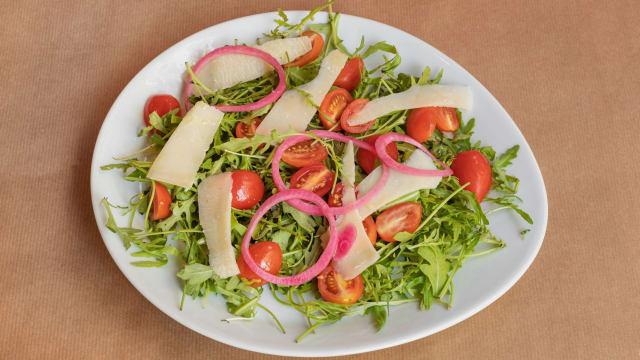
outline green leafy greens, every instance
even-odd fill
[[[309,329],[298,337],[298,342],[322,324],[334,323],[345,316],[370,315],[378,330],[385,325],[390,306],[415,302],[420,309],[428,309],[435,303],[451,307],[454,293],[453,277],[467,259],[496,251],[506,246],[505,242],[493,236],[488,228],[488,214],[503,209],[512,209],[531,225],[533,219],[516,205],[521,200],[516,196],[519,180],[507,173],[507,168],[516,157],[519,149],[517,145],[498,156],[490,146],[471,141],[475,119],[463,121],[460,113],[461,125],[450,138],[437,130],[424,145],[448,165],[459,152],[475,149],[483,153],[491,162],[493,177],[493,197],[486,197],[497,207],[485,213],[471,193],[453,177],[444,178],[436,189],[415,192],[395,201],[417,201],[423,206],[423,221],[414,233],[398,233],[393,243],[377,242],[376,249],[380,255],[379,261],[363,272],[364,292],[359,301],[350,307],[321,300],[315,281],[297,286],[269,285],[269,290],[280,303],[291,307],[307,318]],[[270,168],[276,143],[292,134],[275,134],[250,138],[234,138],[234,128],[238,122],[245,122],[268,113],[270,106],[250,113],[226,113],[199,170],[194,184],[190,189],[164,184],[172,195],[171,215],[160,221],[150,221],[149,216],[156,183],[145,177],[152,162],[147,160],[162,148],[182,119],[175,110],[162,116],[150,114],[150,125],[140,131],[139,136],[149,136],[149,145],[136,153],[118,159],[119,163],[102,166],[102,170],[122,170],[126,181],[143,183],[146,189],[134,195],[124,207],[112,205],[104,198],[102,202],[108,215],[107,228],[120,236],[126,249],[135,248],[132,257],[147,259],[133,262],[136,266],[150,267],[166,265],[169,255],[174,256],[183,264],[177,275],[183,282],[183,304],[186,296],[206,299],[211,293],[224,297],[231,317],[224,321],[251,320],[259,309],[266,311],[284,333],[284,329],[274,314],[259,303],[264,288],[253,288],[237,277],[219,279],[208,265],[208,251],[198,218],[197,185],[208,176],[230,170],[247,169],[258,173],[264,181],[267,196],[276,192]],[[326,36],[325,47],[319,58],[304,66],[286,69],[287,90],[312,80],[316,76],[322,59],[330,50],[338,49],[349,55],[370,59],[376,54],[382,54],[382,63],[370,69],[363,68],[361,82],[353,92],[354,98],[373,99],[406,90],[413,85],[438,84],[443,77],[442,69],[433,78],[429,66],[418,76],[395,72],[402,61],[397,49],[387,42],[378,42],[365,48],[364,36],[354,53],[347,50],[338,36],[339,14],[333,13],[331,1],[312,11],[297,24],[290,24],[287,15],[279,9],[275,28],[266,37],[279,38],[300,34],[318,11],[328,8],[329,22],[319,24],[309,24],[309,28]],[[252,236],[254,241],[274,241],[282,248],[283,264],[279,276],[287,276],[299,273],[313,264],[321,251],[319,236],[327,230],[326,219],[305,214],[286,204],[278,204],[267,213]],[[190,97],[193,103],[204,97],[209,104],[240,105],[250,103],[270,93],[277,85],[277,76],[272,72],[257,79],[215,92]],[[377,119],[375,125],[360,138],[392,131],[403,133],[408,110],[392,112]],[[232,214],[232,239],[237,252],[254,210],[234,210]],[[327,166],[339,174],[343,144],[318,138],[331,155],[326,161]],[[415,148],[405,144],[399,145],[400,160],[405,160]],[[123,211],[129,222],[121,227],[116,223],[113,211]],[[286,182],[296,170],[281,162],[280,169]],[[317,114],[308,128],[323,128]],[[357,182],[365,176],[358,170]]]

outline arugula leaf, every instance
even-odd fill
[[[284,212],[291,215],[295,220],[297,224],[309,234],[313,234],[316,226],[316,224],[312,216],[306,214],[294,208],[286,203],[282,203],[282,208]]]
[[[450,264],[446,259],[438,247],[433,247],[429,246],[419,248],[418,254],[429,263],[420,265],[420,269],[428,278],[435,293],[439,293],[444,285],[448,277],[448,274],[451,268]]]
[[[214,275],[214,271],[210,266],[197,263],[193,264],[187,265],[177,273],[177,276],[183,280],[187,281],[191,285],[195,285],[200,284],[209,279]]]
[[[377,305],[377,306],[368,307],[364,314],[371,314],[372,316],[377,329],[379,331],[383,328],[386,323],[387,315],[387,308],[381,305]]]

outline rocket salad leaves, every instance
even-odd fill
[[[406,198],[422,204],[422,222],[414,233],[398,233],[393,243],[378,241],[375,247],[381,258],[362,273],[364,293],[356,304],[349,306],[323,301],[319,296],[315,280],[295,287],[269,284],[270,293],[281,303],[291,307],[307,318],[309,329],[298,337],[298,342],[320,325],[336,322],[345,316],[371,315],[378,330],[384,326],[390,306],[414,302],[421,310],[428,309],[435,303],[451,307],[454,294],[453,278],[466,259],[496,251],[506,246],[505,242],[493,236],[488,228],[488,214],[503,209],[512,209],[532,225],[532,219],[516,205],[521,200],[516,196],[519,180],[507,173],[507,168],[517,156],[518,145],[497,156],[492,147],[471,141],[475,119],[464,121],[458,112],[462,124],[449,138],[437,129],[424,145],[444,162],[450,164],[458,153],[476,149],[486,156],[492,167],[494,197],[485,198],[498,206],[485,213],[471,192],[465,190],[453,176],[443,178],[437,188],[408,194]],[[183,282],[183,304],[186,296],[206,299],[211,294],[221,295],[226,301],[231,320],[253,319],[258,308],[267,311],[275,320],[281,330],[285,330],[271,311],[258,302],[265,288],[252,288],[235,276],[221,280],[208,265],[208,250],[198,218],[197,185],[208,176],[236,169],[253,170],[263,179],[267,196],[276,192],[270,169],[276,143],[293,134],[256,135],[251,138],[234,138],[236,122],[245,122],[268,113],[269,107],[248,113],[226,113],[198,172],[194,185],[188,189],[164,183],[172,195],[171,215],[160,221],[149,221],[150,201],[153,197],[154,182],[145,177],[152,163],[143,157],[161,149],[181,121],[176,109],[162,116],[151,114],[150,125],[137,135],[146,136],[156,130],[149,138],[149,146],[112,164],[103,166],[103,170],[123,170],[125,180],[150,185],[147,189],[133,196],[124,207],[112,205],[104,198],[102,202],[108,214],[107,228],[120,236],[126,249],[135,248],[131,255],[145,260],[133,261],[135,266],[154,267],[166,265],[169,256],[175,256],[185,263],[177,275]],[[352,93],[353,97],[372,99],[406,90],[413,85],[437,84],[443,77],[442,69],[433,77],[429,66],[418,76],[394,72],[402,61],[397,49],[387,42],[379,42],[366,48],[363,36],[360,46],[350,53],[338,36],[339,14],[333,13],[330,0],[326,5],[315,9],[298,24],[289,24],[286,14],[281,11],[274,30],[265,35],[270,38],[280,38],[301,33],[317,11],[329,8],[329,22],[325,24],[308,24],[309,28],[326,36],[325,47],[318,59],[304,66],[286,69],[287,90],[312,80],[317,74],[321,60],[331,50],[337,48],[349,55],[367,58],[381,52],[383,61],[376,67],[362,70],[360,83]],[[269,240],[279,244],[283,253],[283,264],[279,276],[296,275],[313,264],[321,253],[320,237],[327,229],[326,219],[305,214],[283,203],[273,207],[260,222],[253,236],[254,241]],[[204,96],[209,104],[237,105],[251,103],[271,92],[277,84],[277,76],[271,74]],[[393,131],[403,133],[408,110],[394,112],[378,118],[372,128],[359,138]],[[232,210],[232,240],[237,252],[254,210]],[[339,175],[344,143],[317,139],[330,151],[326,165]],[[412,146],[399,143],[400,161],[406,160],[413,150]],[[116,223],[113,211],[123,211],[129,222],[122,227]],[[282,162],[280,169],[286,182],[296,170]],[[322,129],[317,113],[308,128]],[[360,182],[366,174],[358,168],[356,181]],[[193,104],[201,98],[192,95],[190,100]]]

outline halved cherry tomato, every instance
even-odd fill
[[[235,134],[237,138],[249,138],[253,137],[258,126],[261,122],[263,120],[259,118],[255,118],[250,120],[248,124],[241,121],[237,122],[235,130]]]
[[[344,187],[344,183],[340,182],[339,183],[338,182],[329,196],[328,203],[329,207],[341,207],[343,203],[342,204],[342,199]]]
[[[159,95],[154,95],[149,98],[145,104],[143,114],[143,119],[146,126],[150,126],[149,117],[150,113],[156,112],[158,116],[162,116],[174,109],[180,109],[180,105],[177,99],[171,95],[165,94],[161,94]],[[151,134],[155,132],[161,134],[159,131],[155,130],[150,133]],[[178,111],[178,115],[181,113]]]
[[[347,62],[344,67],[339,74],[335,81],[333,85],[336,86],[341,87],[349,91],[353,91],[357,86],[361,79],[361,72],[364,66],[363,60],[359,57],[354,57]]]
[[[376,221],[377,233],[382,239],[388,242],[394,242],[394,236],[400,232],[407,232],[411,233],[416,230],[420,222],[422,215],[422,208],[419,203],[411,202],[404,202],[396,205],[384,211],[377,217]]]
[[[300,169],[295,173],[294,173],[290,181],[292,189],[302,189],[311,191],[322,197],[329,192],[333,184],[335,174],[331,171],[322,163],[311,165]]]
[[[374,244],[374,247],[377,239],[377,232],[376,225],[372,216],[369,216],[363,220],[363,225],[368,236],[373,246]]]
[[[320,119],[325,129],[330,130],[337,131],[341,130],[339,121],[340,117],[347,105],[353,101],[353,98],[347,90],[341,88],[337,88],[327,94],[320,105],[319,114]]]
[[[268,241],[259,242],[249,246],[249,252],[259,268],[273,275],[277,275],[282,265],[282,251],[280,247],[277,243]],[[241,254],[237,260],[237,264],[240,271],[239,278],[249,285],[255,287],[259,287],[264,285],[268,282],[262,279],[252,271],[249,269]]]
[[[372,153],[369,151],[362,149],[358,149],[356,157],[358,163],[367,174],[374,170],[378,166],[381,164],[376,154]],[[392,142],[387,145],[386,150],[387,154],[393,159],[397,161],[399,155],[398,150],[396,145]],[[365,139],[365,142],[369,143],[370,145],[375,146],[375,140],[382,135],[373,135]]]
[[[261,200],[264,194],[264,185],[261,179],[257,173],[247,170],[234,170],[231,175],[233,180],[232,189],[232,207],[241,210],[252,208]]]
[[[306,140],[308,141],[303,141],[292,146],[285,150],[282,156],[282,160],[289,165],[299,168],[322,162],[327,158],[328,154],[327,149],[321,143],[314,140]]]
[[[155,191],[153,200],[152,207],[149,217],[152,220],[159,220],[163,219],[167,217],[171,214],[170,206],[172,202],[171,196],[169,192],[165,186],[155,181]]]
[[[361,274],[350,280],[345,280],[337,272],[331,263],[317,276],[318,284],[318,289],[323,299],[326,301],[339,304],[353,304],[359,300],[363,293],[364,286]]]
[[[329,196],[328,203],[329,207],[339,207],[343,206],[342,199],[344,187],[344,183],[340,182],[339,183],[338,182]],[[358,194],[357,187],[356,185],[356,192],[355,190],[356,195]]]
[[[432,114],[431,108],[427,107],[413,109],[407,121],[406,126],[407,134],[418,142],[424,142],[429,139],[436,127],[436,118],[430,114]]]
[[[287,68],[292,67],[299,67],[303,66],[316,59],[320,54],[324,46],[324,40],[321,35],[316,32],[312,31],[306,31],[302,33],[302,36],[306,36],[311,37],[312,41],[312,49],[308,52],[289,63],[282,66]]]
[[[364,98],[360,98],[353,101],[349,104],[347,106],[340,117],[340,124],[343,130],[350,133],[360,133],[365,132],[371,128],[375,123],[375,119],[371,120],[371,121],[361,125],[352,126],[348,124],[348,121],[361,111],[364,106],[370,101]]]
[[[482,201],[490,189],[492,184],[492,172],[490,164],[483,154],[475,150],[459,153],[453,161],[451,165],[454,174],[459,180],[460,185],[465,185],[468,181],[470,184],[464,189],[475,193],[478,202]]]
[[[421,116],[428,118],[432,121],[436,123],[437,128],[441,131],[445,131],[450,132],[456,131],[459,127],[459,121],[456,109],[449,107],[427,107],[421,108],[422,112]]]

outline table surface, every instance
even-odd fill
[[[339,1],[334,10],[380,21],[414,34],[449,55],[479,79],[499,100],[515,120],[536,155],[546,183],[549,201],[549,223],[544,245],[530,269],[512,289],[485,310],[452,328],[413,343],[349,358],[390,359],[436,356],[443,358],[640,358],[640,221],[640,100],[640,7],[637,1],[447,1]],[[0,357],[31,358],[238,358],[255,359],[272,358],[226,346],[193,332],[167,317],[139,294],[117,268],[103,245],[90,207],[89,170],[93,146],[102,121],[119,92],[146,63],[177,41],[210,25],[247,15],[282,9],[311,9],[318,1],[268,1],[156,2],[106,1],[0,1],[0,115],[1,155],[0,160],[0,238],[0,285]]]

